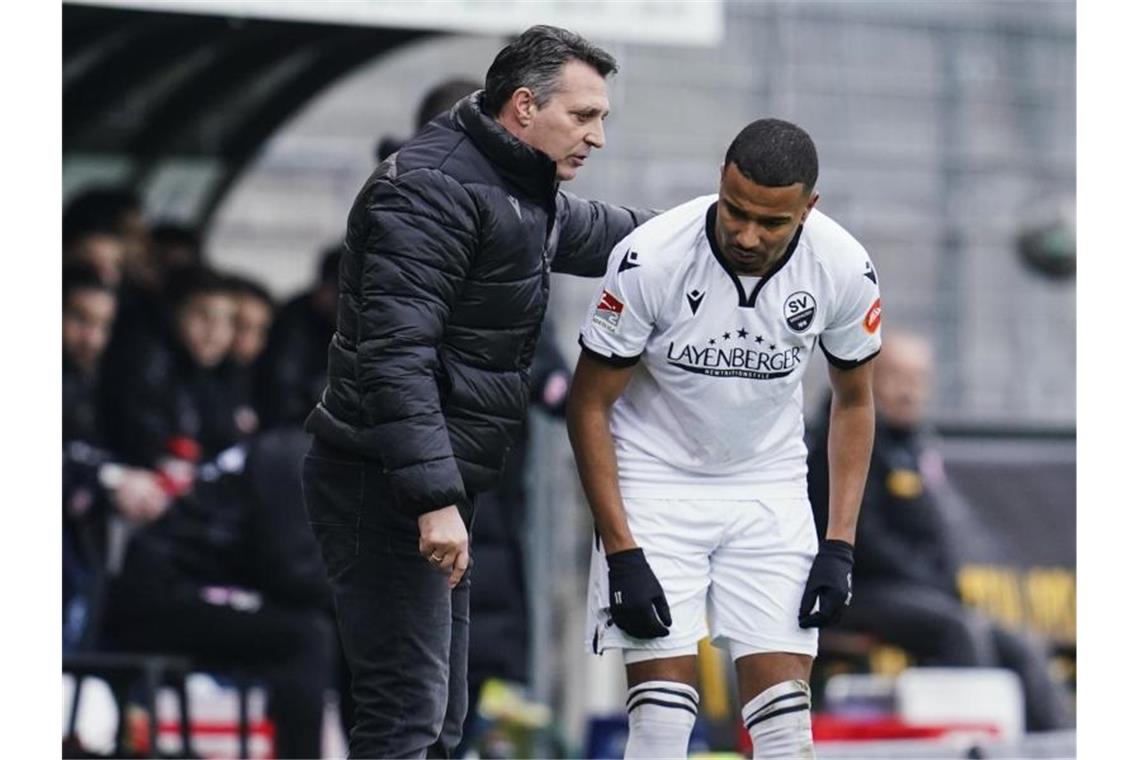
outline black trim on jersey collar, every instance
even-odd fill
[[[640,359],[641,354],[631,357],[627,357],[616,355],[607,356],[596,351],[587,346],[579,334],[578,342],[584,353],[587,354],[601,362],[614,367],[621,368],[629,367],[635,365]]]
[[[849,370],[854,369],[868,362],[880,353],[878,349],[868,356],[861,359],[853,360],[842,359],[831,354],[826,348],[821,339],[818,344],[830,364],[838,369],[845,370]]]
[[[706,214],[706,223],[705,227],[706,235],[715,258],[732,280],[736,288],[738,296],[738,306],[745,308],[754,308],[761,288],[789,261],[798,244],[803,228],[802,223],[797,229],[784,254],[766,274],[761,276],[750,294],[746,294],[742,282],[720,250],[715,238],[715,219],[717,202],[713,201]]]

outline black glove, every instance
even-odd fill
[[[851,572],[853,567],[853,545],[841,540],[825,540],[820,548],[811,568],[799,609],[799,624],[801,628],[820,627],[838,623],[845,609],[850,603],[852,596]],[[812,612],[818,597],[818,611]]]
[[[635,548],[614,553],[606,558],[608,566],[610,613],[614,623],[622,630],[633,637],[645,639],[667,636],[672,622],[669,607],[662,588],[646,560],[642,548]]]

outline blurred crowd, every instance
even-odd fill
[[[338,248],[321,253],[311,287],[280,306],[259,282],[211,267],[198,231],[176,223],[149,224],[138,196],[124,188],[99,187],[84,190],[70,199],[63,214],[63,644],[65,653],[116,650],[169,652],[197,657],[214,669],[250,668],[271,686],[271,709],[286,756],[308,756],[318,750],[325,688],[336,683],[330,604],[300,499],[298,476],[292,490],[273,491],[299,467],[302,421],[315,404],[324,383],[326,347],[334,329]]]

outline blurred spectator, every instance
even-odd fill
[[[260,420],[256,411],[256,381],[257,363],[264,354],[268,336],[273,321],[275,305],[269,292],[260,284],[248,278],[231,275],[229,281],[236,303],[234,336],[229,355],[231,379],[234,388],[239,428],[246,432],[260,429]]]
[[[139,196],[129,189],[117,187],[96,187],[81,191],[72,197],[65,208],[63,220],[63,238],[65,251],[72,249],[77,241],[94,233],[113,236],[121,243],[123,255],[122,266],[125,277],[135,283],[153,283],[154,273],[148,263],[146,255],[149,237],[149,233]]]
[[[935,358],[929,343],[917,336],[896,332],[886,337],[873,375],[877,418],[875,442],[858,525],[852,601],[841,626],[866,633],[907,650],[924,664],[1008,668],[1016,672],[1022,683],[1026,704],[1026,728],[1031,731],[1057,729],[1068,723],[1059,687],[1049,678],[1047,645],[1030,634],[1011,631],[961,602],[956,583],[957,566],[948,525],[938,498],[944,480],[940,458],[924,426]],[[820,537],[825,533],[828,507],[826,435],[820,430],[810,437],[809,490]]]
[[[337,283],[341,245],[327,248],[320,258],[315,282],[310,289],[294,297],[281,308],[273,324],[258,372],[258,412],[263,428],[285,425],[300,426],[318,402],[327,380],[327,353],[330,340],[336,328]]]
[[[63,439],[83,439],[95,444],[100,443],[97,420],[95,391],[98,375],[99,362],[108,343],[117,305],[115,292],[95,268],[80,266],[64,268],[63,279],[62,347],[63,351]]]
[[[122,571],[111,583],[105,641],[110,648],[178,654],[193,657],[198,668],[223,675],[236,669],[268,687],[267,713],[274,725],[275,758],[320,758],[325,693],[332,683],[334,645],[330,598],[317,548],[300,501],[300,460],[309,441],[299,431],[282,435],[271,433],[230,449],[197,467],[193,486],[161,520],[133,534]]]
[[[456,78],[443,81],[432,88],[422,99],[416,114],[414,126],[416,133],[420,130],[434,117],[450,109],[454,104],[482,87],[482,83],[475,80],[463,78]],[[376,161],[382,161],[401,147],[405,140],[385,135],[377,144],[376,153]]]
[[[183,481],[186,475],[184,464],[213,456],[254,431],[239,413],[240,401],[226,362],[234,339],[237,303],[228,280],[212,270],[201,268],[185,271],[171,284],[169,331],[162,339],[151,335],[139,343],[129,365],[106,392],[106,413],[117,422],[108,431],[112,448],[133,463],[148,466],[158,466],[169,475]]]
[[[104,519],[109,507],[133,523],[154,520],[166,510],[170,499],[159,476],[155,472],[126,467],[114,461],[105,449],[100,424],[96,392],[99,363],[108,340],[116,309],[116,295],[93,268],[75,267],[64,269],[62,329],[63,359],[63,603],[65,652],[79,645],[85,630],[94,560],[105,537]]]
[[[237,365],[243,368],[251,368],[264,351],[274,316],[274,303],[271,295],[262,285],[248,278],[231,276],[230,280],[236,301],[236,314],[235,331],[230,356]]]
[[[108,229],[89,228],[66,236],[64,241],[63,256],[64,266],[85,266],[93,268],[101,281],[110,288],[117,288],[122,280],[126,247],[118,235]]]
[[[167,287],[173,273],[205,265],[200,236],[194,228],[173,222],[162,222],[154,226],[150,233],[150,243],[148,251],[149,264],[155,273],[156,285],[161,288]]]
[[[468,709],[461,743],[454,754],[461,757],[467,748],[478,744],[477,728],[479,696],[484,685],[489,679],[500,679],[526,685],[529,681],[530,649],[530,621],[526,580],[526,555],[524,531],[528,509],[525,482],[529,431],[524,427],[518,441],[508,454],[501,481],[497,487],[477,498],[478,530],[472,532],[471,552],[476,569],[472,570],[468,667]],[[540,336],[531,370],[530,401],[532,407],[555,417],[564,417],[571,371],[558,349],[549,324]]]

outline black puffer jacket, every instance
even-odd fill
[[[391,493],[404,512],[419,514],[460,502],[465,496],[492,487],[525,417],[528,398],[528,372],[547,303],[550,271],[601,277],[611,247],[652,214],[583,200],[558,190],[553,161],[520,141],[480,110],[480,91],[433,121],[381,165],[366,182],[350,213],[340,271],[337,329],[329,348],[329,383],[305,428],[327,443],[379,461],[388,476]]]

